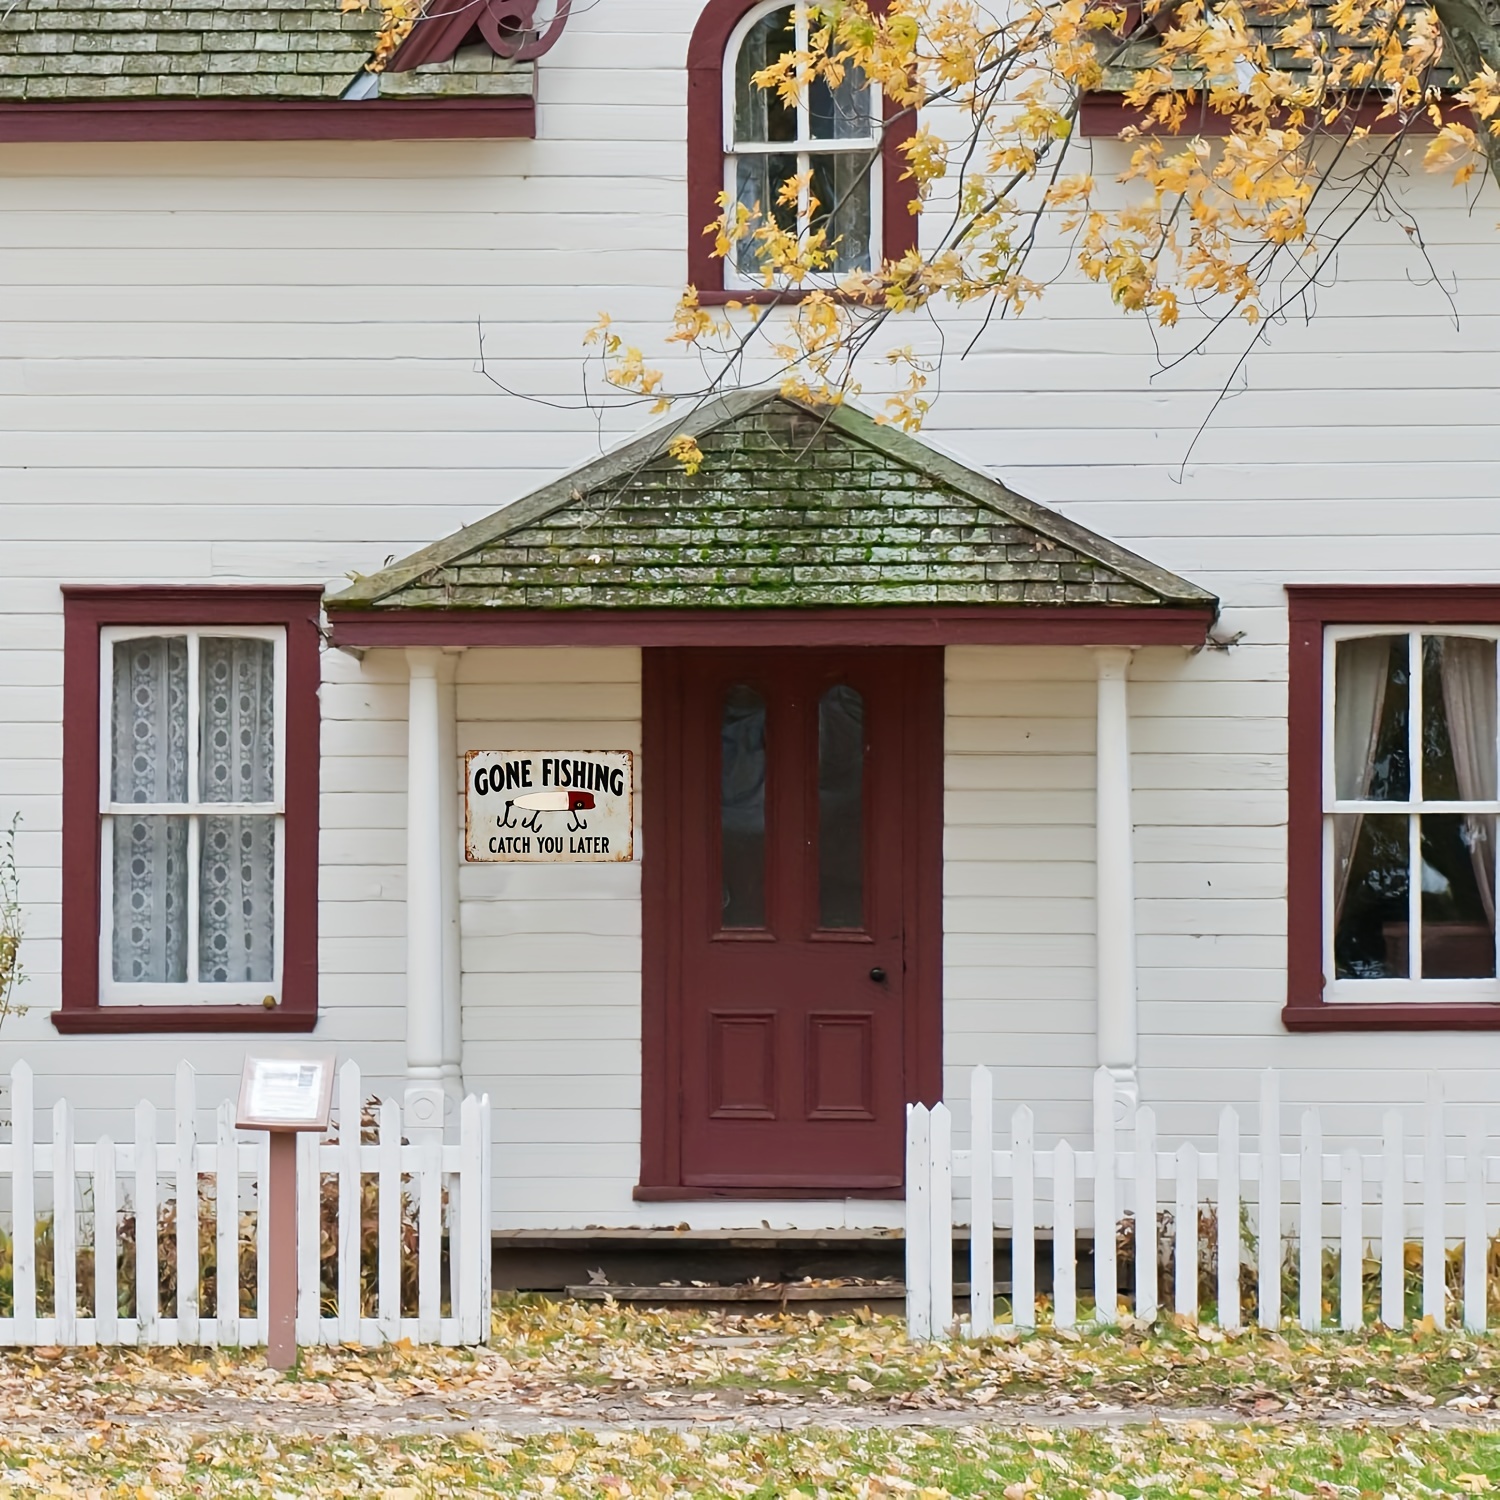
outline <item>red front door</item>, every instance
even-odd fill
[[[646,794],[681,798],[673,854],[679,862],[675,923],[680,1180],[685,1188],[864,1191],[899,1188],[902,1181],[904,1104],[909,1092],[909,876],[916,864],[906,807],[912,780],[912,669],[935,664],[927,653],[785,650],[680,653],[680,786],[650,788]]]

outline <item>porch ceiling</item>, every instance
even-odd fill
[[[761,391],[724,396],[386,569],[326,600],[337,642],[349,644],[581,641],[598,633],[617,642],[666,643],[692,621],[692,638],[707,643],[717,619],[729,633],[802,637],[814,620],[853,641],[1024,638],[1116,641],[1201,640],[1218,602],[1210,593],[850,407],[814,407]],[[682,435],[696,439],[704,458],[692,474],[667,449]]]

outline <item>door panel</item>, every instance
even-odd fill
[[[901,1184],[905,1089],[905,942],[903,902],[903,673],[892,670],[879,651],[683,653],[681,718],[680,901],[673,915],[680,966],[681,1182],[702,1187],[877,1189]]]

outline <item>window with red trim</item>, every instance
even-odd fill
[[[713,255],[713,234],[703,232],[720,218],[719,196],[772,216],[781,227],[802,233],[825,228],[838,256],[830,276],[876,266],[907,253],[916,243],[915,194],[901,147],[915,129],[911,113],[882,102],[879,91],[852,69],[837,90],[816,81],[791,104],[753,85],[750,78],[784,53],[806,48],[807,9],[786,0],[709,0],[695,29],[689,53],[688,186],[689,206],[689,277],[704,304],[770,300],[796,294],[765,289],[748,243],[730,263]],[[794,205],[777,202],[782,183],[804,175],[808,182]]]
[[[1496,944],[1496,824],[1500,809],[1497,644],[1500,640],[1500,589],[1489,587],[1345,587],[1290,589],[1289,997],[1284,1019],[1293,1027],[1500,1027],[1500,983]]]
[[[53,1021],[60,1031],[305,1030],[316,1023],[316,930],[319,630],[320,588],[65,588],[63,997]]]

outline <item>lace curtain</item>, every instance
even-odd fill
[[[186,803],[187,793],[188,658],[184,637],[152,637],[116,643],[113,653],[112,756],[112,799],[117,803],[154,804]],[[187,980],[187,818],[144,814],[114,819],[114,884],[113,977],[118,981],[136,983],[181,983]]]
[[[114,649],[111,796],[116,803],[182,804],[182,813],[115,817],[113,977],[125,983],[184,983],[188,980],[189,884],[198,915],[197,976],[201,983],[271,982],[274,976],[274,888],[276,817],[272,814],[213,814],[212,804],[271,802],[275,796],[274,647],[270,640],[202,636],[199,647],[198,799],[205,811],[196,815],[188,798],[188,640],[182,636],[144,638],[118,643]],[[197,816],[198,870],[189,872],[189,826]]]
[[[199,978],[206,982],[270,982],[274,972],[274,816],[243,815],[205,815],[201,829],[199,909]],[[206,637],[200,641],[200,796],[205,803],[268,802],[274,798],[274,650],[270,640]]]

